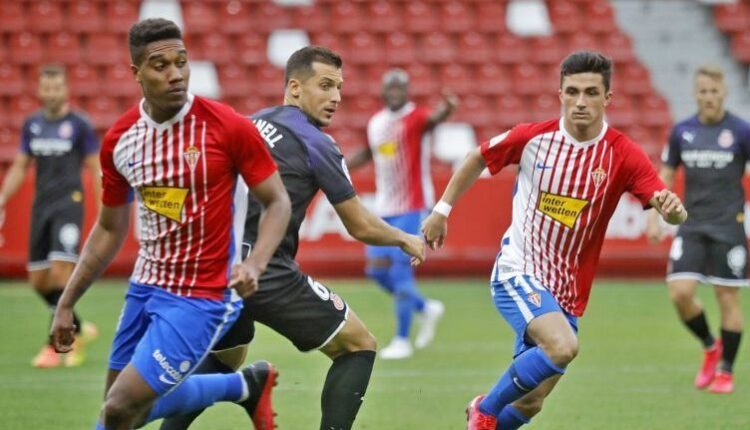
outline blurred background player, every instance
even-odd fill
[[[441,122],[448,118],[458,105],[458,98],[446,91],[440,104],[433,112],[409,100],[409,76],[403,69],[391,69],[382,77],[382,98],[385,106],[370,119],[367,126],[368,146],[348,160],[347,164],[352,171],[373,159],[376,176],[376,211],[388,224],[412,234],[417,234],[426,209],[434,204],[434,192],[429,168],[430,162],[430,132]],[[367,246],[367,274],[395,299],[396,335],[389,344],[379,352],[382,359],[400,359],[409,357],[414,353],[409,337],[414,312],[420,315],[420,330],[415,339],[414,346],[420,349],[425,347],[433,340],[437,324],[444,313],[444,304],[437,300],[427,299],[418,290],[410,257],[396,247]]]
[[[509,164],[517,164],[520,168],[513,197],[513,222],[501,240],[501,248],[492,271],[491,290],[495,306],[516,333],[514,359],[508,369],[488,394],[475,397],[467,408],[468,430],[516,430],[541,411],[543,402],[578,353],[577,320],[585,311],[607,225],[623,193],[630,192],[646,207],[655,207],[665,221],[675,225],[685,221],[687,214],[678,197],[664,186],[643,150],[622,133],[608,126],[604,119],[604,112],[611,99],[610,83],[612,68],[610,59],[596,52],[580,51],[570,55],[561,63],[559,96],[564,116],[544,122],[521,124],[491,139],[472,151],[452,177],[441,199],[423,224],[425,238],[433,249],[443,245],[447,231],[447,219],[452,207],[486,167],[493,175]]]
[[[9,200],[19,189],[33,160],[36,167],[36,176],[34,200],[32,212],[28,269],[30,283],[38,294],[45,300],[53,314],[65,286],[78,259],[83,217],[83,190],[81,178],[81,168],[84,164],[90,171],[97,198],[100,194],[100,169],[98,155],[99,143],[92,126],[84,114],[71,110],[68,101],[68,91],[65,69],[57,65],[46,65],[40,69],[38,85],[38,95],[43,107],[26,119],[22,129],[21,146],[0,188],[0,214],[4,211]],[[64,361],[65,366],[78,366],[84,361],[84,345],[98,336],[95,324],[81,321],[78,315],[74,315],[77,340],[72,350],[66,354]],[[49,340],[32,361],[33,367],[48,368],[60,366],[63,362]]]
[[[411,256],[413,263],[421,263],[424,258],[425,246],[421,238],[404,232],[387,224],[364,208],[350,180],[342,153],[334,140],[320,129],[330,125],[341,101],[341,91],[343,82],[342,59],[338,54],[322,46],[307,46],[290,55],[286,67],[284,105],[263,109],[252,116],[279,167],[280,173],[292,201],[293,213],[286,235],[270,262],[268,271],[261,277],[259,290],[245,301],[245,306],[238,320],[216,346],[214,354],[201,364],[200,372],[232,371],[244,361],[247,344],[255,337],[254,321],[262,323],[288,339],[302,352],[319,350],[332,360],[321,395],[321,430],[348,430],[352,427],[366,392],[375,358],[376,341],[362,321],[340,296],[301,271],[295,259],[299,244],[299,231],[310,204],[319,190],[324,193],[351,236],[362,242],[375,245],[391,245]],[[254,248],[257,240],[257,221],[260,211],[258,202],[251,198],[248,204],[248,215],[245,230],[245,242],[248,248]],[[165,420],[160,430],[185,430],[198,414]]]
[[[667,282],[670,297],[682,322],[704,345],[704,363],[693,381],[696,387],[715,393],[731,393],[734,387],[732,372],[743,329],[743,318],[740,302],[740,287],[748,287],[747,270],[747,244],[744,226],[745,195],[742,182],[746,164],[750,159],[750,124],[725,110],[724,101],[727,94],[723,71],[715,66],[702,66],[695,73],[694,93],[698,109],[697,114],[675,125],[663,154],[660,176],[668,187],[672,188],[676,169],[682,164],[685,176],[685,204],[691,216],[679,229],[670,249]],[[710,331],[703,307],[695,295],[699,282],[713,284],[721,315],[720,338],[716,340]],[[649,214],[647,235],[655,243],[663,237],[657,214]]]

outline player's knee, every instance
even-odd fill
[[[113,423],[118,423],[131,421],[138,414],[138,409],[136,405],[120,396],[114,395],[108,395],[103,408],[104,421],[106,425]]]
[[[543,349],[550,359],[558,366],[565,366],[574,360],[578,353],[579,345],[576,336],[570,337],[562,337],[555,339],[543,347]]]
[[[669,295],[670,299],[676,306],[686,306],[692,303],[694,299],[694,297],[691,291],[685,289],[673,288],[669,288]]]

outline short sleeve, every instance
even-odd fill
[[[625,168],[625,174],[628,179],[626,190],[635,196],[641,203],[644,208],[650,207],[650,202],[655,192],[663,190],[667,188],[658,175],[650,160],[642,149],[632,141],[628,141]]]
[[[253,187],[261,183],[277,171],[277,167],[261,136],[256,127],[251,121],[243,117],[238,114],[234,114],[231,119],[232,123],[230,130],[232,131],[229,137],[229,150],[236,169],[249,187]]]
[[[674,168],[678,167],[681,163],[681,156],[680,145],[682,138],[679,132],[678,127],[674,127],[670,134],[668,142],[663,151],[661,157],[662,163],[666,166]]]
[[[31,140],[30,121],[26,121],[23,126],[21,133],[20,152],[28,155],[32,155],[30,144]]]
[[[85,118],[81,118],[81,127],[80,140],[81,146],[84,156],[95,154],[99,149],[99,142],[95,132],[90,122]]]
[[[517,125],[510,130],[494,137],[489,140],[482,143],[480,147],[481,154],[490,172],[494,175],[507,165],[519,163],[525,146],[528,142],[528,136],[521,125]]]
[[[131,202],[133,198],[132,190],[126,178],[122,176],[115,166],[114,161],[114,149],[119,138],[109,132],[105,137],[103,146],[100,155],[100,162],[102,170],[102,203],[109,207],[117,207]]]
[[[307,146],[311,170],[316,181],[324,193],[331,204],[335,205],[356,196],[356,192],[352,184],[345,162],[343,155],[334,141],[326,136],[321,134],[320,138],[314,142],[309,142]]]

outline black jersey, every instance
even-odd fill
[[[730,227],[734,231],[743,224],[745,199],[742,181],[746,164],[750,159],[750,124],[728,112],[719,123],[711,125],[702,124],[696,115],[675,125],[670,136],[668,145],[662,155],[662,160],[664,164],[673,168],[683,165],[685,172],[685,206],[689,215],[684,227],[705,229]]]
[[[302,110],[294,106],[279,106],[262,110],[251,117],[266,142],[277,165],[283,182],[288,192],[292,206],[292,214],[286,235],[274,255],[261,281],[267,283],[275,279],[280,280],[294,273],[298,273],[298,267],[294,259],[297,252],[299,240],[299,230],[309,205],[318,191],[321,189],[331,204],[336,205],[357,195],[350,180],[343,155],[334,140],[315,125]],[[250,195],[248,205],[244,237],[246,243],[254,244],[258,233],[258,222],[261,210],[260,204]]]
[[[21,151],[34,158],[36,166],[35,207],[51,207],[71,201],[80,202],[82,197],[81,166],[85,157],[98,151],[98,140],[90,123],[83,115],[72,111],[62,118],[50,120],[45,117],[42,111],[37,111],[24,122],[21,138]]]

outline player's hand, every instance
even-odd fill
[[[431,249],[435,250],[444,246],[444,242],[447,235],[447,219],[444,215],[433,212],[423,222],[421,230],[424,236],[424,239]]]
[[[256,292],[259,286],[259,279],[261,272],[252,261],[247,261],[240,264],[236,264],[232,266],[230,278],[229,287],[235,289],[240,296],[244,299],[249,297]]]
[[[679,197],[670,190],[665,189],[660,191],[656,191],[653,197],[657,204],[656,207],[664,219],[668,222],[674,223],[674,221],[681,220],[677,222],[681,222],[684,221],[683,217],[686,217],[686,211]]]
[[[67,353],[72,349],[72,345],[75,339],[75,333],[76,327],[74,323],[73,310],[74,309],[58,306],[55,312],[50,334],[54,349],[59,353]]]
[[[425,244],[419,236],[409,234],[405,234],[405,240],[401,247],[402,251],[411,256],[411,265],[416,266],[420,264],[425,261],[426,255]]]
[[[664,236],[664,234],[660,224],[658,221],[649,217],[647,222],[646,233],[647,238],[651,244],[656,244],[660,243]]]

